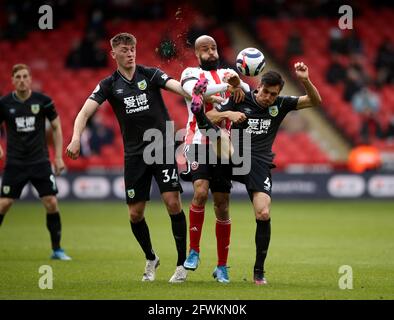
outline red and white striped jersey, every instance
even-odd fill
[[[181,81],[182,87],[185,82],[192,80],[196,80],[204,78],[208,79],[208,89],[210,84],[219,84],[223,83],[222,79],[224,78],[225,74],[230,73],[237,73],[231,69],[220,69],[209,71],[204,70],[199,67],[190,67],[185,69],[182,73],[181,77]],[[201,134],[201,133],[197,125],[196,119],[194,115],[191,111],[191,99],[185,99],[187,105],[188,111],[188,120],[186,128],[185,144],[205,144],[207,140],[205,136]],[[209,103],[205,103],[205,112],[212,110],[215,104]],[[231,123],[228,119],[221,125],[224,128],[230,129]],[[215,94],[226,98],[231,94],[226,91],[226,92],[219,93]]]

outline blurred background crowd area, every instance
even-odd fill
[[[349,169],[358,172],[380,168],[394,171],[394,34],[389,26],[394,19],[394,10],[388,1],[350,1],[345,4],[352,8],[354,28],[342,30],[338,27],[340,1],[313,0],[307,1],[282,0],[278,1],[255,0],[229,1],[225,4],[203,0],[196,2],[152,0],[96,0],[86,1],[61,0],[57,1],[0,1],[0,95],[6,95],[11,89],[11,67],[17,63],[25,63],[31,66],[33,75],[33,88],[52,97],[62,121],[65,146],[70,141],[75,117],[86,99],[101,79],[112,73],[116,66],[110,55],[109,39],[118,32],[129,32],[137,36],[137,63],[160,68],[177,80],[184,68],[198,65],[193,50],[194,39],[203,34],[209,34],[217,40],[222,67],[235,68],[235,58],[239,50],[247,46],[259,48],[266,56],[267,63],[266,70],[277,69],[286,77],[285,94],[303,95],[302,88],[295,78],[292,65],[297,61],[303,61],[309,66],[311,78],[321,93],[323,104],[319,110],[298,112],[289,115],[281,128],[274,146],[278,170],[332,170]],[[99,168],[118,169],[123,166],[122,139],[117,122],[110,107],[105,103],[89,122],[82,140],[82,157],[75,162],[66,158],[68,170],[80,171]],[[164,99],[177,129],[185,128],[187,120],[187,111],[183,98],[164,91]],[[40,30],[38,24],[39,17],[38,8],[45,3],[53,8],[53,30]],[[375,155],[359,167],[350,163],[361,148],[364,160],[366,148]],[[259,80],[243,77],[242,78],[255,87]],[[5,144],[3,127],[1,145]]]

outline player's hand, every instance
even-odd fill
[[[239,86],[241,82],[240,83],[240,79],[238,75],[232,74],[234,75],[232,75],[227,79],[227,83],[234,87],[238,87]]]
[[[55,164],[54,162],[55,170],[55,174],[56,176],[60,175],[60,174],[65,168],[64,162],[62,158],[55,158]]]
[[[243,90],[239,86],[238,88],[230,87],[230,91],[232,94],[235,103],[239,103],[243,101],[245,97],[245,94]]]
[[[308,68],[303,62],[298,62],[294,64],[296,75],[301,81],[305,81],[309,79],[309,75]]]
[[[75,140],[71,141],[66,150],[66,153],[68,157],[74,160],[75,160],[79,157],[80,153],[80,149],[81,145],[79,140]]]
[[[204,102],[209,103],[215,103],[220,104],[224,102],[226,100],[223,97],[214,95],[212,95],[208,97],[204,97]]]
[[[1,160],[4,156],[4,152],[1,146],[0,147],[0,158]]]
[[[223,82],[227,83],[232,86],[234,87],[238,87],[240,84],[241,83],[238,74],[231,72],[225,72],[223,79]]]
[[[246,120],[247,118],[245,114],[241,112],[236,111],[232,111],[229,117],[229,119],[234,123],[240,123]]]

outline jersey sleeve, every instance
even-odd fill
[[[198,70],[195,68],[193,68],[189,67],[184,70],[181,75],[181,79],[180,81],[182,86],[187,82],[189,81],[194,80],[198,81],[200,76]]]
[[[165,86],[168,80],[173,79],[165,73],[165,72],[160,69],[156,68],[147,68],[146,66],[145,71],[146,75],[149,77],[149,81],[155,85],[161,88],[165,88]]]
[[[295,96],[283,96],[280,105],[280,109],[281,109],[286,112],[289,112],[296,109],[298,103],[299,97]]]
[[[231,98],[227,98],[224,102],[215,106],[215,109],[220,112],[230,111],[234,111],[235,109],[235,103],[233,99]]]
[[[57,113],[53,102],[51,98],[47,97],[45,97],[43,105],[43,111],[45,115],[46,118],[50,121],[52,121],[57,118],[58,114]]]
[[[110,92],[111,83],[111,79],[107,78],[103,80],[96,86],[96,87],[92,93],[89,97],[89,99],[96,101],[100,106],[105,100],[107,100],[111,91]]]

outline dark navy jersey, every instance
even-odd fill
[[[243,136],[248,135],[251,140],[251,149],[245,145],[244,154],[250,154],[254,158],[260,159],[267,163],[272,163],[274,156],[272,152],[272,146],[281,123],[288,112],[295,110],[298,102],[298,97],[286,96],[278,96],[274,103],[268,107],[263,107],[258,104],[255,97],[256,90],[246,93],[245,100],[237,104],[231,99],[216,107],[218,111],[238,111],[243,113],[247,116],[247,120],[237,124],[232,125],[232,130],[239,129],[239,144],[240,150],[243,150]],[[234,146],[238,146],[237,141],[233,141]]]
[[[33,164],[48,161],[48,152],[46,140],[45,123],[45,119],[52,121],[58,116],[51,98],[38,92],[32,92],[31,96],[23,102],[13,92],[0,99],[0,124],[5,121],[7,129],[7,163],[14,164]]]
[[[110,103],[119,123],[124,143],[125,156],[138,154],[142,154],[145,148],[151,141],[143,141],[144,134],[146,130],[155,128],[161,131],[165,140],[166,136],[166,121],[170,120],[168,112],[164,104],[160,89],[165,87],[166,82],[171,78],[159,69],[137,65],[135,72],[131,81],[128,80],[117,70],[110,76],[101,81],[89,98],[101,104],[106,100]],[[173,143],[174,139],[168,139]]]

